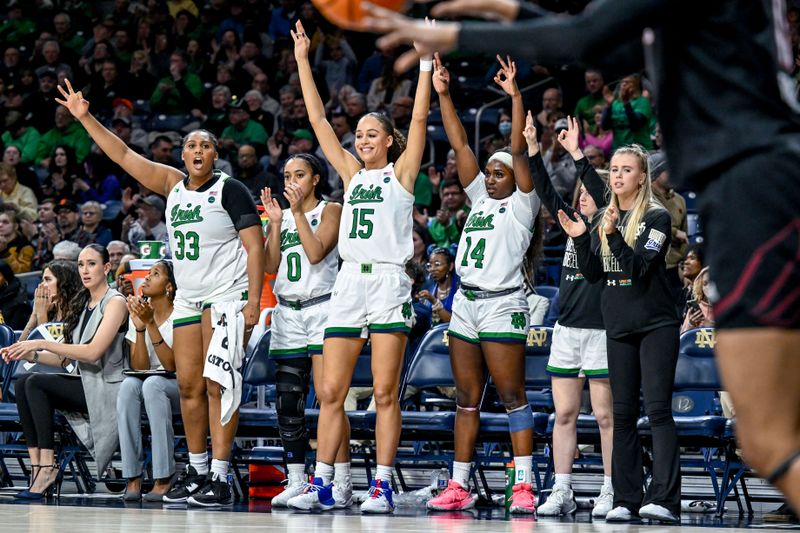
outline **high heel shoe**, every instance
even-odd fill
[[[32,501],[44,499],[50,497],[57,489],[60,484],[60,471],[49,485],[41,492],[34,492],[28,489],[19,493],[14,496],[17,499],[27,500]],[[47,469],[59,471],[59,464],[52,464],[54,465],[40,466],[36,476],[36,477],[45,469]]]

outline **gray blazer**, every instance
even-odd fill
[[[77,362],[88,408],[88,416],[78,413],[64,413],[76,434],[94,457],[98,479],[103,475],[119,445],[116,408],[117,396],[124,377],[122,372],[125,367],[124,332],[116,334],[111,345],[103,356],[95,363]],[[115,297],[124,298],[119,292],[109,289],[90,317],[77,344],[87,344],[92,340],[103,317],[106,305]],[[87,312],[83,310],[75,330],[80,332]]]

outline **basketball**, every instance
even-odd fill
[[[367,15],[361,6],[363,0],[312,0],[313,4],[327,20],[339,27],[349,29],[357,29],[361,21]],[[409,0],[370,0],[372,4],[391,10],[398,12],[404,12],[409,3]]]

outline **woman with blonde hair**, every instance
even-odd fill
[[[680,474],[677,435],[671,409],[671,396],[678,353],[679,323],[666,274],[665,258],[671,227],[670,214],[653,199],[650,183],[647,152],[640,145],[628,145],[617,149],[611,159],[609,181],[611,197],[598,225],[599,245],[595,247],[583,219],[572,220],[562,209],[558,214],[562,227],[574,241],[580,270],[588,281],[605,283],[600,305],[606,329],[608,362],[613,401],[614,433],[612,459],[613,507],[606,517],[606,521],[631,521],[638,517],[669,522],[679,522],[680,504]],[[650,420],[653,444],[653,478],[643,495],[641,444],[637,428],[640,387],[644,393],[645,410]]]

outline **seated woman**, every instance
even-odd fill
[[[31,307],[28,301],[25,288],[22,284],[16,277],[10,265],[4,260],[0,258],[0,316],[2,316],[4,323],[16,330],[23,326],[25,317],[31,312]]]
[[[6,261],[16,274],[31,272],[32,263],[35,250],[29,241],[22,233],[20,227],[20,210],[15,206],[11,204],[4,204],[0,210],[0,258]]]
[[[459,278],[454,269],[454,258],[449,249],[440,247],[432,250],[427,264],[427,268],[431,278],[425,289],[419,292],[418,297],[426,300],[431,304],[432,318],[432,325],[449,322],[451,317],[453,300],[459,286]]]
[[[687,302],[687,311],[680,332],[683,333],[689,329],[700,328],[714,327],[714,317],[711,303],[708,296],[710,279],[709,278],[709,267],[703,267],[695,278],[692,284],[692,296]]]
[[[141,432],[141,408],[143,403],[149,422],[151,434],[153,477],[156,481],[152,491],[143,496],[145,501],[162,501],[163,496],[170,488],[170,480],[175,471],[174,450],[173,413],[179,412],[180,406],[178,387],[175,377],[160,375],[129,376],[123,381],[116,404],[123,475],[128,481],[124,501],[138,501],[142,496],[143,454]],[[129,343],[130,365],[133,370],[160,370],[175,371],[175,360],[172,348],[173,304],[177,286],[171,264],[166,261],[160,261],[152,266],[141,287],[142,297],[130,296],[127,302],[130,317],[126,339]]]
[[[35,291],[33,306],[33,310],[18,340],[26,340],[32,331],[39,326],[51,322],[66,322],[70,302],[82,287],[81,280],[75,262],[60,260],[53,260],[44,267],[41,282]]]
[[[25,340],[3,349],[0,354],[7,361],[21,360],[64,368],[72,361],[77,361],[74,373],[35,373],[20,377],[15,387],[18,410],[29,451],[31,464],[39,468],[30,488],[16,495],[19,499],[41,499],[52,492],[58,481],[59,465],[55,463],[53,417],[56,407],[65,414],[79,438],[85,443],[94,457],[98,476],[105,472],[118,445],[116,410],[107,407],[115,404],[123,376],[124,352],[123,348],[127,311],[124,298],[108,286],[107,275],[110,266],[108,253],[104,247],[92,243],[83,249],[78,259],[78,270],[84,288],[71,300],[64,328],[65,343],[41,340]]]

